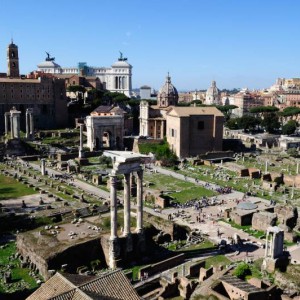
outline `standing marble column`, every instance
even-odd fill
[[[137,170],[137,226],[136,231],[138,232],[142,232],[143,228],[143,188],[142,184],[143,180],[143,170],[139,170],[138,172]]]
[[[29,139],[30,137],[30,120],[29,111],[27,108],[25,117],[26,121],[26,138]]]
[[[7,135],[9,131],[9,113],[5,113],[5,135]]]
[[[265,257],[268,257],[268,253],[269,243],[269,231],[267,231],[266,237],[265,252]]]
[[[124,231],[123,235],[126,236],[127,236],[131,233],[130,230],[130,173],[126,173],[128,174],[124,174]]]
[[[14,124],[13,123],[14,121],[12,113],[10,116],[10,130],[12,140],[14,137]]]
[[[34,122],[33,111],[32,109],[29,115],[29,119],[30,129],[29,127],[30,131],[30,138],[34,139]]]
[[[45,159],[41,159],[41,175],[44,175],[42,176],[46,175],[46,174]]]
[[[266,159],[265,164],[265,175],[268,171],[268,161]]]
[[[117,188],[117,179],[116,175],[110,175],[110,201],[111,209],[110,207],[111,219],[111,232],[109,244],[109,266],[112,270],[117,268],[117,258],[119,254],[120,251],[118,242],[117,231],[117,192],[116,194]]]
[[[79,153],[79,158],[83,158],[84,157],[83,146],[83,126],[85,125],[81,124],[80,125],[80,138]]]
[[[117,179],[116,175],[111,175],[110,178],[110,199],[111,219],[111,234],[110,239],[113,240],[117,238]]]

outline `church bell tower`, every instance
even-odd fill
[[[8,45],[7,52],[7,59],[8,69],[7,76],[9,77],[13,77],[15,78],[20,76],[19,71],[19,63],[18,50],[18,46],[13,43],[13,41],[10,41],[12,42]]]

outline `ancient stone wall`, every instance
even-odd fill
[[[184,254],[179,254],[179,255],[169,258],[158,263],[146,266],[141,268],[140,271],[139,276],[141,279],[141,274],[143,274],[147,273],[149,277],[150,276],[159,273],[172,268],[173,267],[177,266],[180,264],[184,263],[184,258],[185,260]]]
[[[268,212],[256,212],[258,213],[254,213],[252,219],[252,228],[256,230],[265,231],[266,231],[269,226],[275,226],[276,224],[277,219],[276,214]]]
[[[276,205],[274,209],[274,213],[276,213],[279,223],[280,224],[285,225],[292,229],[293,228],[295,227],[297,223],[298,215],[297,209],[291,206],[285,205]]]
[[[43,257],[35,248],[33,243],[29,241],[26,235],[19,234],[17,237],[17,250],[22,255],[23,261],[28,263],[29,265],[31,264],[33,268],[37,269],[45,280],[49,278],[48,270],[60,270],[62,265],[67,264],[67,271],[72,272],[76,272],[76,268],[84,265],[89,266],[89,263],[94,260],[100,260],[104,267],[106,266],[103,251],[100,243],[100,239],[98,238],[73,245],[67,248],[61,250],[58,248],[56,253],[52,253],[50,257]]]

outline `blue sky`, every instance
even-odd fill
[[[23,74],[36,69],[36,65],[45,59],[45,50],[56,58],[56,62],[65,67],[76,66],[78,62],[86,62],[92,66],[103,66],[108,67],[117,60],[121,50],[133,66],[133,88],[146,84],[157,89],[164,83],[166,75],[169,71],[174,85],[180,90],[206,89],[212,80],[216,80],[218,88],[240,88],[247,87],[251,89],[267,87],[274,83],[277,77],[300,77],[300,41],[299,36],[300,20],[299,15],[300,1],[295,0],[166,0],[38,0],[0,0],[0,72],[6,72],[6,48],[12,37],[19,47],[20,69]]]

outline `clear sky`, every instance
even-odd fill
[[[121,50],[133,68],[133,88],[146,84],[157,89],[164,83],[167,72],[171,75],[173,84],[180,90],[206,89],[212,80],[216,80],[218,88],[240,88],[247,87],[251,89],[267,87],[274,83],[277,77],[300,77],[300,40],[299,36],[300,22],[300,0],[141,0],[0,0],[0,72],[6,72],[6,48],[12,37],[19,48],[21,74],[25,74],[36,69],[38,64],[46,58],[45,50],[56,58],[57,63],[65,67],[76,66],[78,62],[87,62],[90,66],[108,67],[116,61]]]

